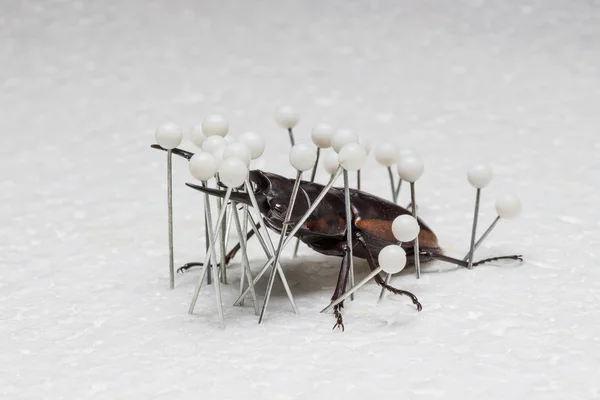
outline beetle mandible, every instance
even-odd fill
[[[332,298],[333,302],[345,292],[350,271],[350,255],[346,232],[347,227],[345,211],[344,188],[335,188],[330,189],[321,202],[295,235],[310,248],[324,255],[343,257],[336,286]],[[392,223],[395,218],[404,214],[413,215],[410,211],[392,202],[356,189],[350,189],[352,219],[350,228],[353,236],[353,256],[365,259],[372,271],[378,267],[377,255],[385,246],[398,243],[392,232]],[[279,175],[258,170],[251,170],[249,174],[249,179],[260,210],[266,225],[277,233],[281,232],[294,182],[294,180]],[[444,255],[434,232],[419,218],[419,261],[424,263],[435,259],[466,267],[467,262]],[[324,188],[321,184],[302,181],[289,224],[299,220],[306,212]],[[375,275],[376,283],[392,293],[409,296],[419,312],[422,307],[417,297],[410,292],[396,288],[386,283],[380,275]],[[248,194],[240,191],[231,192],[231,200],[240,203],[252,205]],[[189,184],[187,185],[197,190],[219,197],[224,197],[226,191]],[[414,263],[413,241],[401,243],[407,255],[407,263]],[[333,308],[336,321],[334,328],[339,327],[343,329],[343,319],[341,313],[343,302]],[[513,255],[490,258],[473,263],[474,266],[490,261],[505,259],[523,260],[520,255]],[[189,160],[194,153],[175,148],[171,152]],[[226,262],[230,261],[239,249],[239,243],[227,255]],[[201,264],[197,263],[188,263],[178,271]],[[158,145],[152,145],[153,148],[165,150]],[[251,237],[254,231],[250,231],[247,238]]]

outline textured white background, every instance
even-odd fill
[[[600,270],[598,248],[600,241],[600,2],[593,0],[466,1],[258,1],[4,1],[0,2],[0,300],[0,397],[7,398],[320,398],[518,398],[596,398],[600,396]],[[288,248],[283,261],[302,314],[293,316],[281,287],[276,286],[265,323],[258,327],[251,305],[232,309],[239,279],[239,260],[230,267],[231,284],[224,288],[227,328],[219,330],[212,288],[202,291],[195,316],[186,313],[198,271],[177,276],[177,289],[168,291],[164,154],[150,149],[156,124],[171,118],[187,129],[211,113],[222,112],[230,118],[232,135],[251,129],[269,138],[263,168],[293,176],[287,161],[288,136],[274,124],[273,110],[282,103],[294,104],[303,114],[297,130],[298,141],[308,141],[310,128],[320,117],[357,131],[375,143],[387,140],[418,149],[424,158],[427,172],[418,184],[420,213],[436,232],[448,254],[461,257],[468,247],[474,192],[464,177],[470,163],[481,160],[493,164],[496,178],[483,194],[481,227],[494,219],[493,200],[503,192],[517,192],[524,202],[524,215],[514,222],[501,222],[478,256],[523,253],[524,264],[508,262],[444,273],[442,263],[431,263],[421,281],[406,272],[393,283],[418,295],[425,309],[418,314],[407,298],[395,297],[376,305],[377,287],[371,283],[345,308],[346,333],[332,332],[333,316],[318,313],[330,298],[341,259],[324,257],[303,248],[301,257],[291,261]],[[176,263],[203,258],[200,195],[182,185],[190,179],[185,161],[175,160]],[[364,173],[364,189],[388,197],[387,174],[370,159]],[[255,271],[264,259],[254,241],[250,256]],[[368,272],[365,263],[356,261],[359,276]]]

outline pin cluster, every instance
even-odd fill
[[[300,118],[298,112],[290,106],[282,106],[275,112],[275,121],[288,132],[291,146],[289,162],[297,171],[289,202],[285,206],[285,218],[275,246],[268,233],[249,179],[250,163],[261,157],[265,149],[265,140],[256,133],[246,132],[233,139],[229,134],[229,123],[223,115],[211,115],[190,130],[189,140],[198,150],[195,154],[178,149],[183,139],[182,130],[173,122],[162,123],[156,130],[155,138],[159,148],[167,151],[167,177],[169,265],[170,287],[174,289],[175,279],[173,237],[172,177],[172,155],[176,154],[188,159],[190,173],[200,184],[187,184],[204,192],[204,213],[206,253],[204,261],[187,263],[180,270],[196,266],[202,267],[189,308],[189,314],[193,313],[200,291],[204,284],[213,284],[220,323],[224,327],[224,316],[221,295],[221,284],[227,284],[227,266],[235,251],[226,252],[232,222],[240,242],[238,247],[241,252],[241,274],[239,296],[233,305],[242,305],[249,295],[260,323],[264,319],[275,280],[278,276],[284,287],[293,311],[298,313],[298,309],[281,265],[282,251],[291,241],[341,175],[343,179],[346,226],[350,227],[353,223],[349,172],[356,172],[356,186],[360,191],[361,171],[371,150],[370,142],[348,129],[335,129],[327,122],[316,123],[311,132],[311,143],[297,143],[293,131]],[[373,151],[376,161],[387,169],[390,182],[391,202],[398,203],[402,182],[410,184],[411,212],[397,217],[392,224],[392,232],[397,242],[382,249],[378,256],[378,267],[359,283],[355,284],[352,256],[354,238],[351,229],[346,229],[346,240],[350,255],[349,288],[321,312],[329,311],[354,294],[358,289],[381,272],[387,273],[386,283],[406,266],[407,256],[402,244],[412,243],[417,279],[421,276],[418,220],[415,184],[424,173],[424,163],[416,151],[409,148],[400,148],[391,142],[376,145]],[[462,262],[472,269],[475,252],[500,219],[513,219],[521,212],[521,203],[517,196],[510,194],[499,197],[496,203],[497,217],[481,237],[476,239],[481,190],[492,180],[492,170],[488,165],[478,164],[468,170],[467,180],[477,190],[470,247]],[[330,179],[302,217],[291,220],[303,173],[310,171],[310,182],[314,182],[320,160]],[[267,260],[259,272],[253,275],[248,257],[248,240],[253,234],[257,237]],[[266,292],[260,306],[255,286],[268,271],[268,282]],[[252,206],[238,203],[236,193],[246,194]],[[215,222],[211,211],[214,202],[218,213]],[[296,240],[293,253],[294,258],[298,251],[299,240]],[[384,298],[385,289],[381,290],[379,301]],[[211,197],[209,191],[219,197]],[[322,150],[331,149],[323,155]]]

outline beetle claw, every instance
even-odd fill
[[[200,262],[189,262],[191,263],[187,263],[181,267],[177,269],[177,273],[181,273],[180,274],[184,273],[188,270],[194,267],[199,266],[203,266],[204,264]]]
[[[392,293],[396,294],[397,295],[404,295],[410,297],[413,303],[416,307],[418,312],[422,311],[422,306],[417,297],[412,293],[404,290],[398,289],[385,283],[380,277],[378,280],[376,276],[376,282],[381,286]]]
[[[342,333],[343,332],[345,331],[344,326],[344,324],[342,323],[336,322],[333,327],[332,330],[335,330],[336,328],[341,329]]]
[[[336,319],[336,322],[331,330],[335,330],[336,328],[340,329],[343,333],[345,329],[343,322],[342,313],[341,315],[340,309],[343,308],[343,305],[336,305],[334,308],[334,315]]]
[[[203,266],[204,266],[204,263],[200,262],[189,262],[191,263],[187,263],[183,266],[177,269],[177,273],[181,273],[182,274],[194,267]],[[219,269],[221,264],[219,262],[217,265],[217,266]],[[227,265],[229,261],[226,257],[226,265]]]
[[[414,300],[413,302],[416,306],[417,307],[417,311],[420,312],[422,311],[422,306],[418,300]]]

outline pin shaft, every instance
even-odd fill
[[[252,227],[255,232],[261,246],[266,255],[270,258],[271,254],[269,251],[265,241],[261,234],[260,235],[259,230],[252,216],[249,214],[249,221]],[[261,278],[268,269],[271,264],[266,264],[253,279],[253,284],[256,285]],[[249,294],[249,288],[246,288],[240,295],[236,300],[233,305],[237,306],[243,303],[244,298]],[[291,297],[291,292],[287,294]],[[293,295],[291,298],[293,299]]]
[[[247,205],[243,204],[243,218],[244,218],[243,222],[242,233],[237,235],[241,235],[240,237],[240,249],[243,243],[246,249],[247,247],[247,243],[248,221],[248,214]],[[241,274],[239,294],[240,296],[243,292],[245,287],[245,269],[242,269]],[[242,299],[241,305],[243,305],[243,301]]]
[[[413,249],[414,257],[414,261],[416,269],[416,275],[419,279],[421,274],[420,264],[420,260],[419,239],[418,234],[414,241]],[[417,210],[416,198],[415,191],[415,183],[411,181],[410,185],[411,191],[411,198],[412,214],[414,219],[418,221]]]
[[[230,235],[231,227],[233,221],[231,212],[232,204],[228,204],[227,207],[230,211],[226,211],[226,219],[227,221],[225,225],[224,246],[223,245],[224,250],[221,257],[222,258],[221,267],[221,272],[223,279],[223,283],[227,285],[227,263],[226,259],[227,247]]]
[[[477,241],[474,246],[474,250],[477,250],[482,243],[484,241],[494,228],[500,219],[502,217],[498,216],[496,218],[484,233]],[[469,258],[470,253],[468,253],[463,259],[463,261],[467,261]]]
[[[300,241],[297,237],[294,247],[293,254],[293,258],[296,258],[299,250]]]
[[[349,252],[350,273],[349,280],[350,287],[354,287],[354,277],[353,254],[353,247],[352,228],[353,224],[352,219],[351,205],[349,183],[348,175],[348,171],[344,169],[343,173],[344,187],[345,206],[346,226],[346,241],[348,246]],[[354,296],[352,293],[350,297],[354,301]]]
[[[385,287],[382,287],[377,301],[378,303],[382,301],[384,298],[386,291]],[[385,280],[386,285],[389,285],[391,281],[392,274],[388,273]]]
[[[256,315],[260,314],[259,313],[259,307],[251,273],[248,257],[245,238],[245,233],[242,229],[242,227],[237,209],[237,203],[232,202],[232,206],[230,212],[233,217],[237,230],[240,241],[240,249],[242,253],[242,261],[243,265],[242,272],[241,281],[242,283],[246,278],[247,280],[253,301]]]
[[[206,236],[206,245],[207,249],[203,266],[202,272],[195,288],[191,303],[188,311],[189,315],[193,313],[201,287],[205,278],[207,279],[207,284],[210,284],[211,271],[210,260],[211,252],[213,249],[211,245],[213,236],[212,229],[207,229]],[[212,227],[212,213],[210,207],[208,194],[204,192],[205,210],[205,219],[207,226]],[[202,181],[202,186],[207,187],[206,181]]]
[[[392,170],[391,166],[388,166],[387,169],[391,187],[392,196],[392,200],[395,204],[397,200],[396,194],[396,191],[394,183],[394,179]]]
[[[169,269],[170,285],[170,289],[174,289],[175,276],[174,265],[174,255],[173,232],[173,215],[172,192],[172,150],[167,150],[167,198],[168,206],[168,235],[169,257]]]
[[[281,230],[277,250],[276,248],[273,264],[270,275],[263,305],[258,322],[261,323],[264,317],[266,309],[267,308],[274,282],[277,268],[276,267],[279,261],[282,249],[283,242],[285,238],[288,226],[288,223],[291,219],[292,214],[301,180],[302,171],[298,171],[291,195],[283,224]]]
[[[320,147],[317,147],[317,154],[316,158],[315,163],[312,170],[310,180],[311,183],[314,182],[316,176],[316,172],[317,170],[320,157],[320,153],[321,149]]]
[[[209,221],[208,214],[210,211],[210,203],[206,202],[205,201],[204,208],[205,218],[204,222],[205,228],[205,254],[209,253],[210,246],[209,231]],[[212,275],[210,269],[208,269],[207,272],[207,284],[211,284],[212,282]],[[205,200],[209,198],[210,197],[206,196]]]
[[[217,305],[221,327],[224,327],[224,318],[221,295],[217,261],[217,257],[215,248],[216,244],[216,239],[218,238],[220,227],[223,221],[225,214],[223,207],[219,215],[212,235],[210,229],[209,232],[211,245],[210,248],[210,252],[205,256],[204,268],[212,267],[214,282]],[[197,284],[192,300],[189,311],[190,314],[193,313],[205,274],[203,273]],[[224,198],[223,203],[226,204],[231,196],[232,189],[228,188]],[[209,196],[206,192],[204,196]]]
[[[321,148],[317,146],[317,154],[316,158],[315,163],[312,170],[310,180],[311,183],[314,182],[319,161]],[[300,240],[297,238],[294,246],[293,255],[292,257],[296,259],[298,251],[299,250]]]
[[[472,269],[473,265],[473,257],[475,249],[475,240],[477,227],[479,208],[480,201],[481,189],[477,188],[476,193],[476,197],[474,215],[471,239],[470,248],[468,256],[469,259],[468,264],[468,269]]]
[[[221,222],[219,227],[220,231],[219,239],[220,257],[220,266],[221,264],[220,273],[220,279],[222,283],[226,284],[226,275],[225,266],[226,262],[225,258],[226,252],[226,231],[227,201],[218,199],[219,208],[219,212],[224,214],[223,220]]]
[[[396,201],[398,200],[400,193],[402,185],[403,180],[400,177],[398,180],[397,186],[395,191],[395,195]]]
[[[275,250],[271,238],[264,222],[263,216],[260,213],[257,201],[255,196],[252,190],[247,190],[253,207],[253,211],[257,214],[259,221],[262,221],[261,227],[264,231],[266,238],[263,238],[266,245],[267,246],[265,252],[267,256],[272,261],[274,256]],[[287,294],[293,309],[296,314],[300,314],[296,304],[292,293],[282,269],[280,263],[275,263],[276,267],[285,290]],[[246,179],[246,187],[250,188],[252,187],[248,179]]]
[[[346,298],[350,296],[355,292],[361,287],[365,285],[367,282],[373,278],[383,270],[380,266],[373,271],[366,277],[355,286],[351,288],[338,298],[330,303],[330,304],[320,312],[323,313],[330,311],[334,307],[345,300]]]

